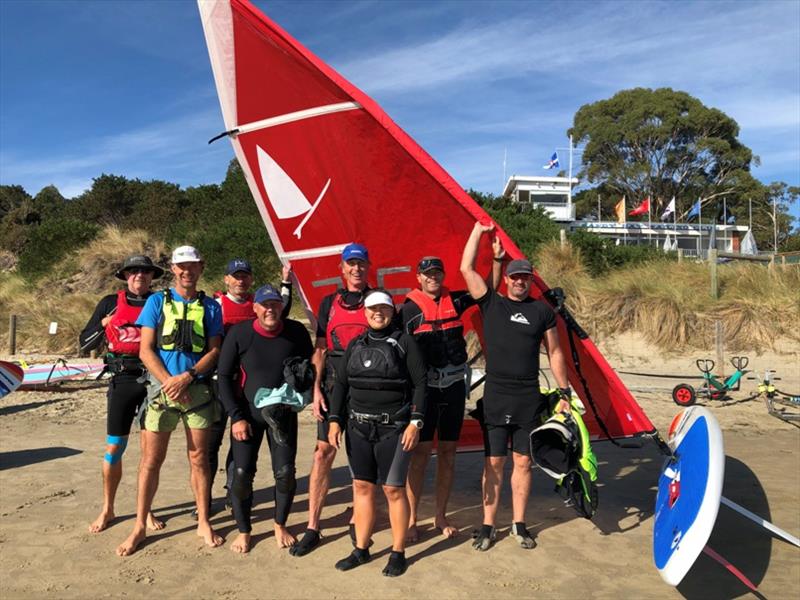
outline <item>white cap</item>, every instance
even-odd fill
[[[394,308],[394,304],[390,295],[385,292],[376,290],[369,292],[365,299],[364,304],[365,307],[372,307],[380,305],[387,305]]]
[[[192,246],[184,245],[186,246],[181,246],[175,249],[172,254],[171,261],[173,264],[193,262],[202,262],[203,259],[197,249]]]

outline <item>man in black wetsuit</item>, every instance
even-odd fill
[[[299,557],[311,552],[321,541],[320,517],[330,483],[330,471],[338,449],[329,443],[328,404],[331,398],[336,374],[336,366],[350,341],[368,329],[363,307],[363,298],[368,288],[368,278],[370,265],[368,251],[362,244],[352,243],[343,248],[341,265],[344,287],[322,299],[317,316],[316,340],[313,361],[316,371],[313,409],[315,417],[318,421],[317,440],[311,472],[309,476],[309,518],[306,531],[300,541],[289,550],[291,554]],[[352,519],[350,526],[352,538],[354,535],[354,527]]]
[[[284,374],[284,361],[291,358],[311,359],[313,348],[309,334],[300,322],[290,319],[282,319],[284,304],[280,293],[269,284],[256,291],[253,301],[255,319],[234,325],[226,334],[218,364],[218,378],[220,398],[231,419],[231,443],[234,465],[231,489],[231,498],[239,535],[230,548],[235,552],[246,553],[250,550],[253,479],[256,472],[258,453],[265,434],[269,447],[275,484],[275,514],[274,531],[277,544],[280,548],[293,546],[295,540],[286,527],[296,488],[295,468],[298,424],[296,412],[284,404],[272,414],[285,438],[278,438],[256,405],[262,397],[294,391],[280,388],[287,383]],[[243,384],[242,394],[235,388]]]
[[[105,359],[108,369],[113,374],[107,394],[107,444],[103,464],[103,507],[100,514],[90,525],[89,532],[96,533],[103,531],[115,517],[114,508],[115,497],[122,475],[122,457],[127,445],[132,422],[146,397],[146,386],[137,380],[143,375],[143,366],[138,356],[140,335],[139,328],[135,326],[136,320],[150,293],[151,280],[163,276],[164,270],[153,263],[148,256],[134,255],[126,258],[122,266],[115,274],[116,278],[126,282],[126,287],[101,299],[88,323],[78,337],[82,351],[97,349],[105,339],[108,349]],[[150,511],[147,518],[147,526],[154,530],[162,529],[164,525]]]
[[[443,284],[445,273],[443,261],[439,257],[429,256],[420,260],[417,267],[417,279],[420,287],[409,292],[401,311],[404,332],[415,336],[428,366],[425,425],[420,434],[420,442],[414,450],[409,468],[407,488],[411,509],[407,537],[408,542],[418,541],[417,514],[425,470],[431,454],[435,433],[437,440],[436,507],[433,526],[448,538],[455,536],[459,530],[449,523],[446,516],[447,505],[453,481],[456,449],[463,421],[466,396],[467,349],[461,315],[476,303],[467,291],[450,291]],[[490,286],[495,289],[500,280],[503,251],[498,242],[495,246]]]
[[[406,572],[405,540],[410,510],[405,485],[411,452],[417,443],[425,412],[426,365],[413,337],[400,331],[393,323],[394,307],[391,296],[385,290],[371,290],[365,297],[364,306],[369,329],[350,343],[342,359],[338,364],[330,415],[329,443],[339,449],[342,430],[346,422],[346,448],[353,480],[356,547],[348,557],[336,563],[336,569],[347,571],[370,561],[369,545],[375,518],[375,499],[377,486],[381,484],[389,506],[389,518],[392,531],[392,550],[382,574],[394,577]]]
[[[548,354],[550,367],[563,396],[569,399],[571,392],[568,386],[566,365],[559,341],[554,313],[548,304],[529,297],[533,276],[532,266],[529,261],[522,259],[511,261],[506,268],[505,281],[507,288],[505,297],[488,289],[485,282],[474,269],[481,235],[494,231],[494,225],[483,225],[478,221],[466,243],[462,256],[461,271],[471,295],[476,299],[483,317],[487,375],[483,398],[485,459],[483,479],[483,498],[484,516],[482,528],[476,532],[473,547],[482,551],[488,550],[496,539],[495,523],[504,466],[510,441],[512,446],[513,468],[511,479],[513,520],[511,533],[523,548],[535,548],[535,542],[525,525],[525,510],[530,491],[532,461],[530,454],[530,433],[537,425],[547,403],[541,398],[538,380],[540,343],[544,341]],[[562,399],[556,409],[569,411],[569,403]]]

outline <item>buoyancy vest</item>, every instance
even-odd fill
[[[349,349],[349,356],[346,366],[347,377],[350,387],[365,390],[406,390],[410,382],[404,359],[404,351],[398,341],[403,332],[396,331],[385,337],[380,338],[372,337],[368,331],[356,337]]]
[[[225,333],[234,325],[242,321],[251,320],[256,317],[253,311],[253,294],[246,294],[244,302],[234,302],[225,292],[215,292],[214,297],[219,299],[221,304],[223,325]]]
[[[364,333],[368,328],[362,300],[356,305],[346,305],[343,300],[345,289],[340,289],[336,293],[331,304],[326,331],[327,350],[335,356],[342,355],[351,341],[359,335]]]
[[[105,333],[109,351],[117,355],[127,355],[138,356],[140,347],[141,333],[140,327],[135,324],[137,319],[143,308],[130,305],[127,301],[126,289],[118,290],[116,309],[105,329]]]
[[[406,297],[422,310],[422,321],[414,331],[427,362],[430,366],[441,368],[449,364],[460,365],[466,362],[468,358],[463,324],[454,305],[448,289],[443,287],[441,295],[438,303],[419,289],[412,290]]]
[[[164,298],[162,309],[162,317],[159,324],[157,335],[158,347],[164,350],[175,350],[184,352],[203,353],[207,344],[204,323],[204,316],[205,310],[203,304],[205,294],[201,291],[195,299],[188,303],[174,300],[170,289],[163,290]]]

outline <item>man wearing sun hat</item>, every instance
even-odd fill
[[[131,255],[126,258],[121,267],[114,273],[116,278],[125,282],[126,286],[115,293],[102,297],[89,321],[78,338],[83,351],[97,348],[105,338],[108,350],[105,360],[107,369],[112,375],[107,395],[107,437],[102,469],[103,477],[103,507],[99,515],[90,525],[89,532],[96,533],[103,531],[115,517],[114,508],[115,498],[122,474],[122,456],[126,448],[132,423],[141,405],[146,398],[146,388],[139,380],[143,372],[143,366],[139,358],[140,331],[135,323],[150,293],[151,280],[161,277],[165,271],[145,255]],[[161,529],[164,525],[148,512],[146,525],[152,529]]]
[[[210,389],[209,378],[217,362],[223,329],[219,304],[196,288],[205,264],[200,254],[193,246],[180,246],[172,252],[171,270],[175,278],[173,287],[151,296],[147,301],[137,321],[141,328],[140,358],[148,371],[148,407],[143,422],[142,436],[145,440],[139,473],[137,515],[132,533],[117,549],[117,555],[127,556],[135,552],[146,536],[145,518],[150,509],[157,488],[159,472],[165,458],[170,436],[180,420],[184,422],[191,473],[191,482],[198,512],[198,534],[209,547],[219,546],[224,540],[213,531],[209,521],[209,477],[208,446],[209,428],[217,417],[217,407]]]

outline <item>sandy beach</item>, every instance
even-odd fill
[[[105,386],[74,382],[52,391],[16,392],[0,400],[0,598],[100,598],[113,597],[234,598],[612,598],[738,597],[749,591],[721,567],[703,555],[678,589],[664,585],[653,564],[651,546],[656,482],[663,459],[654,443],[635,449],[620,449],[608,443],[594,444],[600,463],[600,509],[593,521],[581,519],[552,492],[553,481],[535,469],[527,523],[539,542],[536,550],[524,551],[507,535],[511,522],[509,490],[504,487],[497,545],[485,554],[470,547],[470,531],[481,522],[480,491],[481,453],[459,454],[450,514],[461,535],[446,541],[432,528],[433,500],[427,492],[420,510],[422,537],[406,550],[411,564],[405,576],[391,580],[380,575],[391,544],[385,503],[381,503],[372,562],[350,573],[338,573],[332,565],[352,550],[347,532],[351,495],[344,451],[337,456],[331,492],[323,514],[324,544],[305,558],[295,558],[277,548],[272,532],[272,481],[268,453],[262,452],[256,482],[254,545],[249,555],[236,555],[227,548],[235,536],[234,519],[224,511],[211,520],[227,541],[220,549],[207,549],[195,534],[183,433],[174,434],[153,508],[166,523],[164,531],[152,533],[138,553],[123,560],[113,551],[129,532],[135,507],[135,471],[139,456],[138,435],[134,433],[124,458],[125,470],[117,501],[117,520],[102,534],[90,534],[87,527],[99,511],[101,500],[101,461],[105,436]],[[800,535],[800,429],[770,416],[761,401],[740,403],[706,402],[722,425],[727,459],[724,495],[795,535]],[[723,507],[709,545],[739,568],[767,598],[797,598],[800,593],[800,550],[779,540]],[[631,336],[611,341],[603,348],[615,369],[651,373],[696,373],[693,356],[660,357]],[[663,435],[677,410],[668,393],[677,380],[625,375],[621,376]],[[289,523],[291,532],[300,536],[306,519],[308,478],[316,429],[309,411],[301,414],[297,496]],[[750,369],[778,369],[781,390],[800,391],[800,352],[750,356]],[[214,498],[222,498],[224,477],[217,475]],[[748,396],[755,383],[746,380],[738,397]],[[426,492],[431,489],[434,460],[426,478]]]

